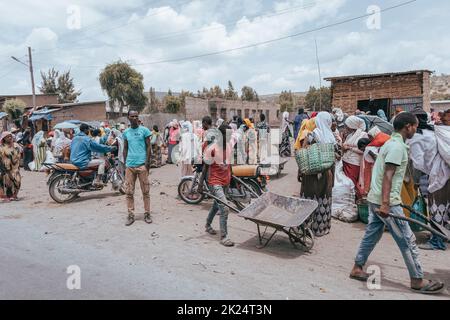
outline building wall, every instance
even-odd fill
[[[446,103],[437,103],[432,101],[431,104],[431,108],[432,108],[437,112],[442,112],[447,110],[450,109],[450,102]]]
[[[18,95],[16,96],[0,96],[0,109],[3,107],[4,101],[12,99],[19,99],[23,101],[27,106],[28,107],[33,105],[32,102],[32,95]],[[36,106],[39,106],[47,104],[54,104],[58,103],[58,96],[56,95],[36,95]]]
[[[101,121],[106,120],[106,115],[105,102],[100,103],[86,104],[71,107],[67,107],[60,110],[52,113],[53,118],[52,120],[52,124],[56,124],[68,120],[93,121]]]
[[[213,99],[209,100],[198,98],[186,97],[186,119],[191,120],[200,120],[203,116],[208,115],[212,116],[214,121],[219,117],[225,120],[231,120],[234,115],[238,115],[243,118],[254,117],[255,121],[259,121],[258,116],[259,112],[264,112],[264,114],[268,115],[268,121],[271,126],[278,126],[280,123],[279,105],[274,103],[266,102],[255,102],[236,100]]]
[[[428,73],[416,74],[412,74],[396,75],[392,76],[359,78],[356,79],[332,80],[332,103],[333,107],[340,107],[344,112],[353,113],[357,107],[358,100],[381,99],[390,98],[423,97],[424,109],[429,111],[430,105],[430,97],[429,93],[430,87],[430,78]]]

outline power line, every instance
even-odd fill
[[[354,21],[362,19],[374,15],[370,13],[347,19],[341,21],[316,28],[293,34],[286,36],[268,40],[247,45],[214,52],[191,56],[186,57],[163,60],[151,62],[132,64],[136,66],[143,65],[149,65],[181,61],[194,59],[211,56],[217,55],[250,48],[259,46],[292,38],[318,31],[329,28],[348,23]],[[399,4],[394,6],[388,7],[379,11],[384,12],[392,10],[412,3],[418,0],[411,0]]]
[[[196,59],[211,56],[242,50],[260,46],[284,40],[301,36],[306,34],[315,32],[326,29],[345,24],[351,22],[366,18],[373,15],[372,13],[361,15],[330,24],[285,36],[268,40],[246,45],[228,49],[212,52],[196,55],[177,58],[141,63],[129,64],[133,66],[150,65],[161,64],[166,63],[177,62]],[[393,10],[397,8],[402,7],[408,5],[417,1],[418,0],[411,0],[389,7],[380,10],[380,12],[385,12]],[[101,68],[104,66],[85,66],[88,67],[97,68]]]
[[[103,46],[118,47],[116,46],[127,44],[132,44],[152,41],[165,39],[182,36],[183,35],[188,35],[205,32],[206,31],[222,29],[224,27],[231,26],[237,23],[240,25],[243,24],[248,24],[252,21],[246,21],[240,22],[240,18],[239,20],[235,20],[226,22],[218,26],[197,28],[189,31],[176,31],[167,33],[157,34],[153,35],[153,38],[149,38],[143,39],[143,38],[127,40],[127,41],[111,43],[103,43],[99,45],[74,48],[71,48],[71,50],[83,50],[95,48]],[[295,6],[285,9],[277,11],[275,13],[263,15],[255,15],[249,19],[265,18],[269,18],[282,15],[293,13],[300,10],[309,8],[314,7],[317,3],[326,1],[324,0],[318,0],[313,3],[307,5]],[[55,48],[50,50],[56,50]]]
[[[156,12],[152,14],[143,16],[127,22],[123,24],[102,30],[99,31],[92,34],[71,42],[69,45],[71,45],[74,43],[78,43],[88,39],[95,40],[93,37],[99,35],[106,33],[110,31],[118,29],[148,18],[150,17],[157,16],[170,10],[172,10],[172,7],[168,7],[170,8],[163,9]],[[48,49],[42,49],[37,51],[54,51],[58,49],[68,49],[61,46],[56,46],[56,48]],[[186,0],[188,1],[184,1],[180,4],[178,4],[178,8],[179,7],[186,4],[191,2],[191,0]],[[202,1],[204,0],[199,0]],[[71,49],[73,48],[68,48]]]

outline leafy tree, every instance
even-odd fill
[[[182,90],[179,97],[180,100],[183,108],[185,107],[185,98],[188,97],[195,97],[195,96],[192,92],[188,91],[186,91]]]
[[[11,99],[9,100],[8,100],[4,103],[3,108],[5,111],[9,116],[12,122],[13,121],[20,119],[20,118],[24,112],[26,106],[25,102],[19,99]]]
[[[167,95],[169,96],[173,96],[173,94],[170,88],[169,89]]]
[[[241,99],[244,101],[259,101],[259,98],[257,92],[252,88],[248,86],[244,86],[241,90]]]
[[[289,91],[282,91],[278,99],[278,103],[280,104],[280,110],[281,112],[288,111],[290,112],[293,111],[294,107],[294,98],[292,93],[289,89]]]
[[[58,94],[58,85],[57,87],[59,72],[57,71],[53,68],[52,68],[47,71],[47,74],[41,71],[40,73],[41,75],[42,81],[41,86],[38,87],[42,94]]]
[[[143,76],[129,65],[127,62],[117,61],[106,66],[100,74],[99,79],[102,89],[105,90],[110,99],[119,103],[120,109],[120,117],[123,113],[123,107],[127,105],[139,111],[141,111],[145,106],[148,100],[144,93]]]
[[[231,81],[228,81],[228,90],[227,88],[224,92],[224,98],[228,100],[236,100],[240,97],[238,97],[238,93],[235,90]]]
[[[149,111],[152,112],[156,112],[158,109],[159,104],[160,106],[160,102],[156,95],[156,93],[155,88],[151,87],[149,91]]]
[[[331,91],[329,87],[324,87],[317,89],[312,85],[309,89],[307,94],[305,98],[305,107],[312,110],[318,111],[327,110],[331,110]]]
[[[171,113],[177,113],[181,110],[182,104],[182,102],[180,98],[172,95],[167,95],[165,98],[165,108],[166,112]]]
[[[73,79],[70,75],[70,70],[65,72],[60,75],[58,71],[53,68],[44,73],[42,71],[41,74],[42,82],[39,88],[42,93],[47,94],[58,94],[58,102],[63,103],[76,102],[78,97],[81,93],[81,91],[76,91],[74,86]]]
[[[60,103],[76,102],[77,101],[77,97],[81,94],[81,91],[76,91],[74,86],[73,79],[70,75],[70,71],[67,71],[58,77],[58,92],[59,96],[58,99]]]

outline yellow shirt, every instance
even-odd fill
[[[311,133],[315,128],[316,130],[315,118],[311,118],[313,119],[308,119],[303,121],[300,128],[294,147],[295,150],[298,150],[302,148],[302,142],[306,137],[309,133]]]

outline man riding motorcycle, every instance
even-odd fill
[[[98,167],[97,175],[95,180],[92,185],[95,187],[102,187],[105,185],[102,181],[103,174],[105,173],[105,159],[92,159],[92,152],[105,153],[112,152],[118,148],[114,146],[112,147],[106,145],[102,145],[96,142],[88,136],[89,132],[89,126],[86,124],[81,124],[80,129],[80,133],[76,135],[72,141],[71,145],[71,149],[70,162],[81,169],[85,169],[89,167]]]

